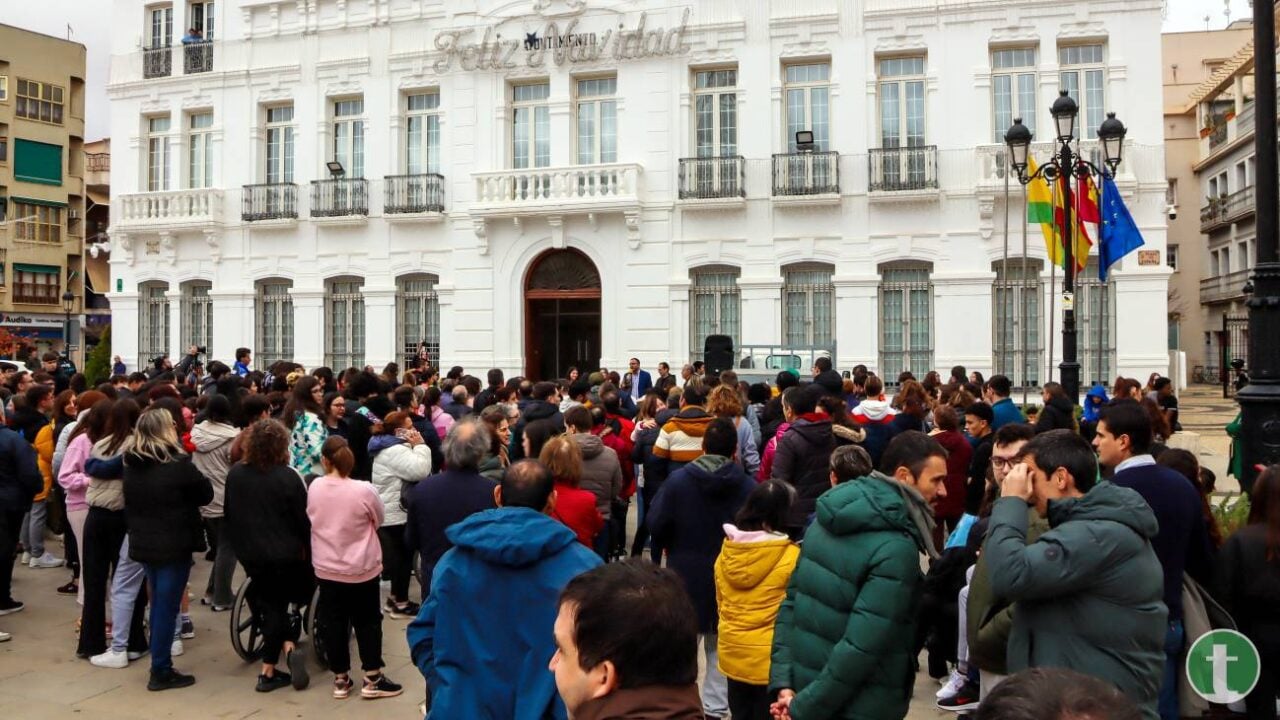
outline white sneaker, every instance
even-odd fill
[[[110,649],[105,652],[91,657],[90,661],[92,665],[103,668],[122,669],[128,667],[129,659],[126,652],[110,650]]]
[[[45,569],[61,567],[64,563],[63,559],[55,557],[50,553],[46,551],[42,556],[30,558],[29,567],[39,569]]]
[[[0,642],[4,642],[8,641],[12,639],[12,635],[6,632],[0,631]]]
[[[171,656],[176,657],[184,654],[184,647],[181,639],[175,639],[171,645]]]
[[[127,651],[127,659],[130,661],[134,661],[139,659],[146,655],[148,651],[145,650],[141,651]]]
[[[953,670],[950,675],[947,681],[936,694],[936,698],[940,700],[946,697],[956,695],[965,683],[966,677],[957,670]]]
[[[21,557],[21,565],[29,565],[31,561],[32,557],[30,553],[24,550]]]

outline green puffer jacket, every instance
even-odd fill
[[[922,581],[919,557],[926,544],[911,511],[928,513],[928,505],[916,491],[878,473],[836,486],[818,498],[816,520],[807,530],[800,557],[776,621],[770,675],[771,694],[788,687],[797,693],[789,709],[793,720],[858,719],[899,719],[905,716],[913,688],[915,664],[912,654],[916,608]]]
[[[1019,498],[1004,498],[995,503],[984,548],[993,592],[1014,601],[1013,624],[1007,656],[1010,674],[1031,667],[1066,667],[1113,683],[1151,718],[1157,718],[1156,706],[1165,656],[1163,651],[1168,612],[1163,602],[1163,570],[1150,542],[1159,529],[1155,516],[1141,496],[1132,490],[1102,481],[1082,497],[1049,501],[1048,514],[1051,529],[1030,546],[1025,541],[1028,521],[1027,504]]]
[[[969,663],[987,672],[1007,676],[1007,652],[1009,637],[1012,630],[1012,603],[992,593],[987,559],[985,554],[979,554],[969,585],[966,622],[969,652]],[[1026,538],[1028,543],[1034,543],[1038,537],[1049,530],[1048,522],[1038,516],[1034,508],[1028,508],[1028,530]]]

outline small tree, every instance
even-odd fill
[[[104,330],[98,343],[90,354],[85,365],[84,372],[89,386],[92,387],[109,379],[111,370],[111,346],[110,337],[111,329],[109,324]]]
[[[0,327],[0,356],[7,357],[12,357],[23,347],[27,344],[28,338],[15,333],[4,327]]]

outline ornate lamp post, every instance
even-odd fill
[[[1057,153],[1029,176],[1027,171],[1032,133],[1018,117],[1005,135],[1012,166],[1020,182],[1025,186],[1039,177],[1052,184],[1061,181],[1059,186],[1063,195],[1062,234],[1065,257],[1063,344],[1063,360],[1059,366],[1061,383],[1073,403],[1078,402],[1080,383],[1080,365],[1078,361],[1077,329],[1074,308],[1076,267],[1072,229],[1074,225],[1071,179],[1079,183],[1094,175],[1101,177],[1104,171],[1083,158],[1072,148],[1078,106],[1065,89],[1050,107],[1059,146]],[[1122,149],[1126,129],[1112,112],[1098,129],[1106,164],[1113,174],[1121,161]]]
[[[64,350],[63,355],[65,360],[70,361],[71,339],[71,314],[74,308],[75,296],[68,288],[61,297],[65,315],[64,322]]]

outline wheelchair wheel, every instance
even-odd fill
[[[233,648],[238,656],[246,663],[251,662],[260,658],[265,642],[260,626],[255,617],[247,599],[247,592],[252,579],[246,578],[237,591],[230,617],[230,635]]]
[[[318,610],[321,590],[317,587],[304,613],[304,628],[311,644],[313,658],[322,669],[328,669],[327,655],[325,649],[323,635],[320,629]]]

